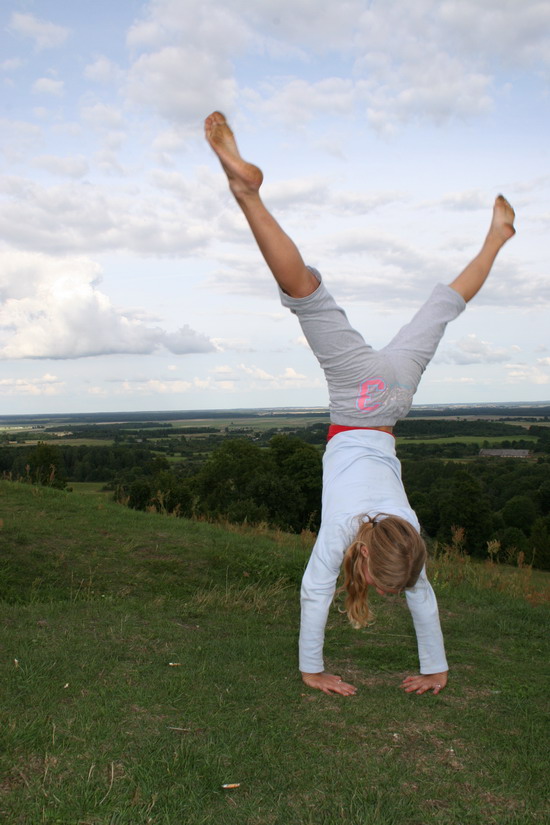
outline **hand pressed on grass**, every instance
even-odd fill
[[[432,689],[435,696],[446,687],[448,679],[448,672],[441,673],[427,674],[420,674],[413,676],[406,677],[400,686],[407,692],[415,692],[418,694],[422,694]]]
[[[357,689],[352,685],[343,681],[340,676],[323,672],[315,674],[302,673],[302,679],[305,684],[312,688],[320,690],[328,695],[335,693],[346,696],[355,695]]]

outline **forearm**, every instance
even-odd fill
[[[301,617],[299,643],[299,668],[302,673],[311,674],[318,674],[324,672],[324,664],[323,653],[325,629],[328,613],[334,594],[316,594],[306,589],[303,584],[301,599]]]
[[[427,675],[449,671],[448,667],[441,628],[436,596],[423,570],[414,589],[405,591],[407,602],[413,621],[417,640],[420,669],[421,674]]]
[[[329,610],[333,600],[343,552],[339,549],[343,544],[337,528],[335,533],[322,525],[303,576],[300,595],[301,609],[299,648],[299,666],[302,673],[317,674],[324,671],[323,651],[325,630]]]

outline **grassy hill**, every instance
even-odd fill
[[[548,735],[544,731],[548,678],[548,575],[530,581],[527,571],[490,570],[447,556],[432,566],[452,671],[449,688],[437,697],[406,695],[398,687],[403,676],[417,668],[415,640],[404,600],[377,599],[377,622],[372,628],[356,633],[334,607],[329,618],[326,652],[330,668],[360,687],[357,696],[345,699],[308,691],[296,671],[299,583],[312,538],[195,522],[127,510],[101,496],[0,482],[1,554],[0,570],[2,737],[0,820],[13,825],[327,825],[470,825],[548,822]]]

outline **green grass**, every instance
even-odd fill
[[[266,429],[288,427],[304,428],[316,423],[330,422],[328,412],[325,417],[317,415],[297,414],[279,415],[273,416],[267,415],[236,418],[204,418],[175,420],[169,423],[175,427],[214,427],[221,430],[227,427],[231,430],[243,428],[249,428],[255,431],[261,431]]]
[[[100,493],[105,485],[105,482],[101,481],[87,482],[80,482],[70,481],[67,486],[70,490],[77,493],[90,493],[88,494]]]
[[[438,437],[397,437],[397,444],[450,444],[454,443],[471,444],[476,444],[482,447],[486,441],[489,445],[500,444],[506,440],[513,442],[515,440],[530,441],[536,443],[539,437],[527,434],[516,436],[460,436]]]
[[[450,685],[439,697],[406,695],[397,688],[402,677],[416,668],[414,636],[403,600],[377,599],[377,623],[369,630],[354,632],[335,608],[330,613],[326,649],[329,666],[358,685],[358,695],[347,699],[308,691],[297,677],[295,660],[299,582],[312,537],[199,523],[130,511],[103,498],[6,483],[0,483],[2,530],[1,674],[3,758],[0,783],[0,821],[16,825],[280,825],[522,825],[548,822],[548,755],[544,723],[547,706],[548,606],[482,587],[448,571],[449,559],[435,570],[442,621],[452,668]],[[541,576],[537,586],[548,594],[548,577]],[[223,790],[223,783],[241,783],[236,790]]]
[[[48,433],[30,436],[24,440],[18,440],[5,445],[12,447],[35,446],[40,442],[48,443],[50,445],[70,446],[74,447],[81,446],[110,446],[115,443],[113,438],[85,438],[57,437]]]

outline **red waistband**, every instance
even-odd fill
[[[375,430],[383,432],[388,432],[375,427],[369,427],[347,426],[331,424],[328,431],[327,436],[327,442],[338,433],[353,430]],[[395,438],[394,433],[386,433],[388,434]]]

